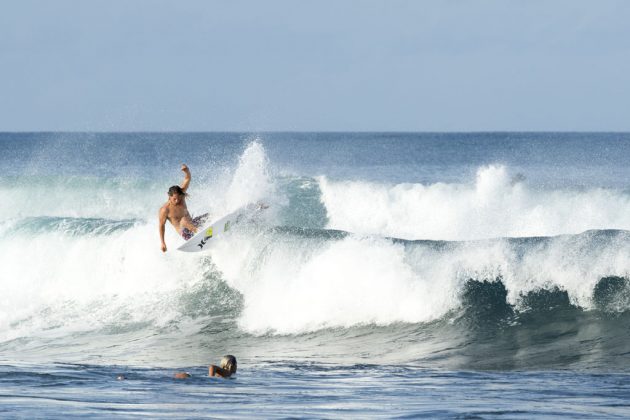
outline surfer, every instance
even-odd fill
[[[231,355],[224,355],[220,363],[220,367],[215,365],[210,365],[208,371],[208,377],[217,377],[228,378],[235,374],[237,369],[237,362],[235,356]],[[191,374],[187,372],[176,372],[173,377],[176,379],[187,379],[191,377]]]
[[[206,214],[193,218],[191,217],[186,204],[187,190],[191,180],[191,176],[189,168],[183,163],[181,169],[185,175],[184,181],[182,182],[181,186],[177,185],[171,186],[168,191],[168,201],[159,209],[159,230],[161,242],[161,250],[166,253],[167,249],[164,238],[166,221],[168,220],[180,235],[186,240],[191,238],[197,230],[199,225],[209,216]]]
[[[209,367],[208,376],[213,377],[222,377],[227,378],[231,376],[236,373],[237,367],[237,363],[236,358],[232,355],[224,355],[220,363],[221,366],[210,365]]]

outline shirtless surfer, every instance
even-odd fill
[[[168,193],[168,201],[159,209],[159,230],[161,242],[161,248],[164,253],[168,250],[164,240],[165,226],[167,220],[171,223],[178,233],[186,240],[190,239],[198,229],[199,225],[204,222],[208,215],[204,214],[193,219],[188,211],[185,199],[187,196],[187,190],[191,180],[191,176],[189,168],[183,163],[180,169],[186,174],[181,186],[175,185],[169,188]]]

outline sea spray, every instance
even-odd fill
[[[231,179],[229,187],[224,197],[225,205],[224,209],[226,213],[253,202],[264,200],[269,200],[271,196],[275,194],[275,185],[270,170],[270,165],[263,146],[258,140],[250,143],[239,158],[239,162],[233,174],[231,174]]]

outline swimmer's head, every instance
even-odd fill
[[[231,355],[224,355],[220,363],[220,367],[230,372],[230,374],[234,374],[236,372],[237,368],[237,362],[235,357]]]

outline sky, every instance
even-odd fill
[[[264,0],[176,0],[72,0],[0,0],[0,131],[498,131],[630,131],[630,0],[470,0]]]

